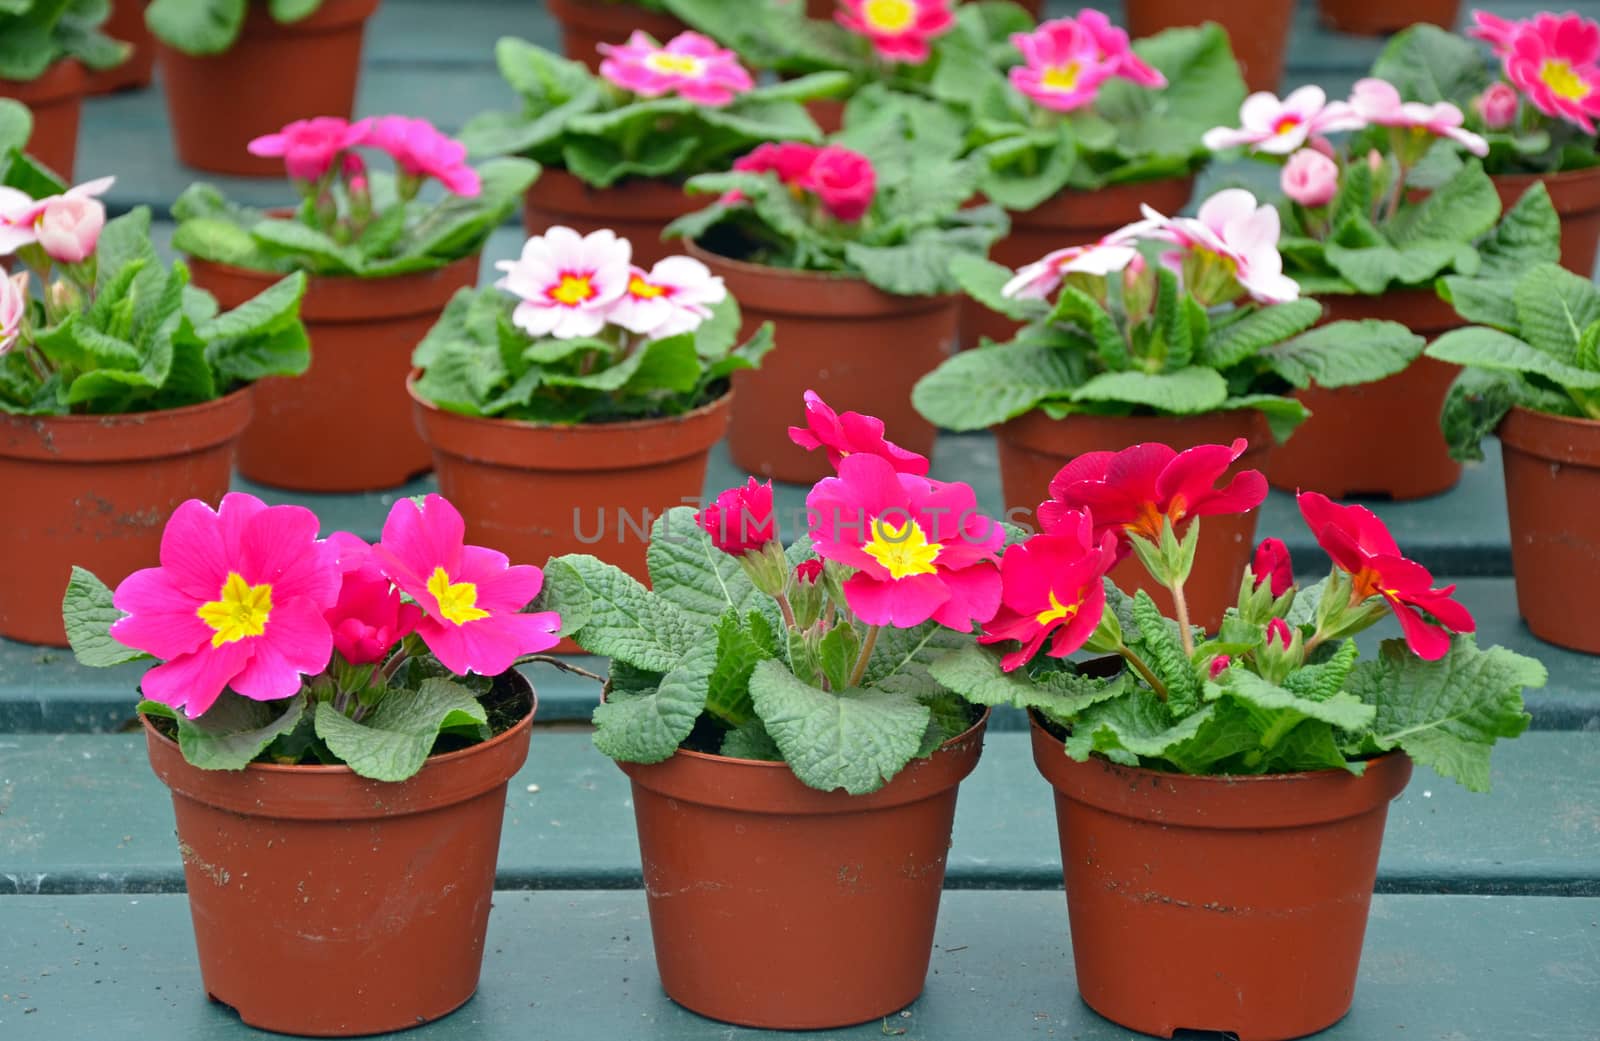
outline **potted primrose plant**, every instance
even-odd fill
[[[1015,272],[990,262],[964,259],[952,266],[972,298],[1025,325],[1012,340],[956,355],[918,383],[912,400],[925,417],[948,430],[994,429],[1005,501],[1020,505],[1057,480],[1102,480],[1117,451],[1132,444],[1161,442],[1183,448],[1220,441],[1235,448],[1205,463],[1213,477],[1263,463],[1274,440],[1283,442],[1306,420],[1306,408],[1290,395],[1312,383],[1339,387],[1367,383],[1404,369],[1420,354],[1424,340],[1393,321],[1343,321],[1315,328],[1325,312],[1282,273],[1277,212],[1242,189],[1227,189],[1206,200],[1195,218],[1167,217],[1146,206],[1147,217],[1094,243],[1057,250]],[[1256,519],[1253,510],[1267,491],[1236,476],[1217,551],[1198,561],[1186,609],[1130,562],[1115,574],[1119,583],[1145,588],[1163,606],[1210,628],[1220,623],[1246,565]],[[1174,523],[1210,510],[1169,483],[1183,479],[1169,452],[1142,455],[1134,470],[1179,511]],[[1161,245],[1160,264],[1147,262],[1140,243]],[[1047,503],[1035,518],[1050,527]],[[1150,520],[1146,536],[1159,536],[1159,525]]]
[[[241,474],[263,484],[309,491],[355,491],[393,487],[429,469],[430,454],[415,430],[404,385],[412,350],[457,290],[477,283],[482,246],[512,212],[540,169],[527,159],[501,159],[474,168],[465,162],[465,149],[423,120],[394,115],[350,123],[332,116],[300,121],[250,143],[253,153],[282,160],[301,202],[297,209],[264,212],[233,204],[211,184],[193,184],[173,205],[179,221],[173,245],[193,257],[195,281],[229,305],[241,302],[287,271],[303,271],[310,277],[303,309],[314,350],[311,370],[299,381],[265,381],[257,390],[257,416],[239,445]],[[385,153],[395,164],[395,175],[369,170],[361,151]],[[446,189],[438,199],[419,194],[430,178]]]
[[[630,243],[606,229],[584,236],[559,225],[527,241],[518,259],[498,264],[505,276],[492,288],[460,290],[416,348],[412,361],[418,373],[409,384],[417,426],[432,452],[440,487],[464,511],[469,535],[520,559],[540,560],[562,553],[592,551],[636,577],[645,575],[645,541],[651,515],[701,495],[709,450],[726,432],[732,373],[757,367],[772,344],[771,329],[763,328],[739,345],[740,311],[721,280],[694,258],[664,257],[647,270],[632,263]]]
[[[977,764],[987,717],[930,679],[926,664],[939,650],[961,647],[999,604],[998,554],[1005,536],[1000,524],[978,514],[972,488],[922,477],[928,461],[885,440],[883,423],[861,415],[848,424],[815,422],[827,406],[812,396],[813,423],[797,443],[822,449],[839,470],[815,484],[807,498],[808,533],[784,552],[769,483],[727,490],[699,512],[677,507],[656,521],[649,549],[650,587],[589,555],[562,556],[549,563],[543,606],[562,612],[564,633],[612,662],[602,704],[595,710],[595,744],[631,778],[657,963],[668,996],[691,1010],[727,1022],[762,1028],[821,1029],[874,1020],[904,1007],[920,993],[927,972],[959,783]],[[839,864],[851,864],[849,885],[840,885]]]
[[[1013,230],[992,249],[993,260],[1017,268],[1065,244],[1094,242],[1139,218],[1142,204],[1173,214],[1189,203],[1195,176],[1210,160],[1201,136],[1219,119],[1226,119],[1244,98],[1244,88],[1225,33],[1217,26],[1171,29],[1133,43],[1100,12],[1085,8],[1078,17],[1049,20],[1030,33],[1013,34],[1013,67],[946,60],[932,86],[937,96],[963,114],[968,142],[983,170],[978,185],[984,197],[1010,211]],[[974,347],[981,339],[1008,340],[1017,324],[970,302],[963,315],[965,342]]]
[[[730,173],[701,175],[688,182],[689,191],[721,193],[709,207],[675,221],[666,233],[690,238],[689,250],[723,278],[744,307],[746,329],[770,318],[783,349],[760,372],[739,374],[729,444],[734,462],[748,472],[808,484],[825,473],[824,462],[801,451],[788,441],[782,406],[808,387],[856,411],[885,416],[913,452],[931,455],[936,429],[911,407],[912,386],[956,349],[960,305],[948,264],[958,255],[982,256],[1007,227],[1004,213],[996,205],[968,206],[979,172],[973,160],[956,158],[953,139],[921,137],[908,108],[888,95],[885,104],[822,147],[796,143],[768,143],[739,159]]]
[[[539,161],[547,171],[527,197],[524,214],[526,232],[534,236],[557,224],[586,233],[609,227],[634,243],[637,261],[649,265],[671,252],[660,240],[663,227],[696,205],[681,189],[685,180],[698,173],[726,169],[734,158],[768,139],[816,141],[822,136],[800,101],[844,89],[844,74],[824,73],[759,87],[733,54],[697,33],[683,32],[663,45],[639,31],[624,44],[600,46],[605,58],[596,72],[517,38],[503,37],[496,45],[496,57],[503,76],[524,97],[523,111],[484,113],[468,122],[462,134],[473,155],[522,155]]]
[[[1281,165],[1284,268],[1305,293],[1320,298],[1330,319],[1397,320],[1428,340],[1462,323],[1434,286],[1441,277],[1476,274],[1490,257],[1501,263],[1542,257],[1540,238],[1519,233],[1553,219],[1545,192],[1534,193],[1502,218],[1502,204],[1479,158],[1489,151],[1485,139],[1464,127],[1464,114],[1454,104],[1402,102],[1397,88],[1383,79],[1358,80],[1349,101],[1329,101],[1318,86],[1302,87],[1281,100],[1267,93],[1253,95],[1240,110],[1241,127],[1215,127],[1205,138],[1213,149],[1246,149],[1250,155]],[[1266,466],[1270,482],[1284,490],[1315,489],[1337,497],[1367,493],[1408,500],[1445,491],[1459,481],[1460,471],[1438,432],[1437,415],[1456,370],[1424,356],[1379,382],[1344,388],[1322,384],[1295,391],[1314,416]],[[1327,134],[1353,132],[1340,149],[1329,142]]]
[[[1533,633],[1542,639],[1591,654],[1600,653],[1600,639],[1571,604],[1600,577],[1590,548],[1600,542],[1593,504],[1600,489],[1600,291],[1591,280],[1547,262],[1526,268],[1517,279],[1512,273],[1452,286],[1455,305],[1464,318],[1478,324],[1444,334],[1427,349],[1430,357],[1465,368],[1450,389],[1441,421],[1445,436],[1457,459],[1482,459],[1481,440],[1492,431],[1501,442],[1518,609]]]
[[[541,571],[464,541],[461,516],[438,495],[395,502],[376,546],[343,532],[318,540],[319,520],[310,510],[231,493],[215,509],[195,500],[178,507],[161,535],[161,565],[126,576],[113,593],[90,572],[74,568],[63,609],[78,661],[92,667],[155,659],[141,681],[140,715],[153,770],[171,789],[205,992],[253,1026],[294,1035],[350,1036],[406,1029],[443,1016],[469,999],[478,982],[508,780],[527,758],[535,697],[515,667],[556,643],[557,615],[520,612],[541,590]]]
[[[130,49],[99,31],[109,12],[109,0],[20,0],[6,4],[0,14],[0,38],[7,43],[0,57],[0,99],[9,98],[25,104],[33,115],[33,133],[26,150],[62,179],[72,179],[82,101],[90,86],[90,71],[108,70],[126,61]]]
[[[1195,628],[1169,620],[1143,590],[1129,597],[1103,576],[1113,560],[1130,551],[1178,601],[1202,547],[1196,521],[1179,537],[1172,502],[1151,498],[1136,466],[1112,465],[1100,479],[1055,484],[1055,528],[1008,548],[1001,565],[1002,605],[975,645],[954,650],[931,664],[933,678],[973,702],[1030,708],[1035,763],[1054,789],[1079,992],[1091,1007],[1122,1026],[1165,1038],[1184,1028],[1266,1040],[1300,1037],[1330,1026],[1350,1009],[1387,809],[1419,762],[1475,791],[1488,789],[1491,746],[1526,729],[1521,691],[1546,681],[1541,663],[1498,647],[1478,648],[1471,614],[1421,566],[1403,556],[1379,518],[1362,507],[1339,505],[1314,492],[1300,493],[1298,505],[1312,533],[1335,563],[1330,576],[1305,589],[1296,588],[1283,543],[1263,541],[1220,628]],[[1392,613],[1403,634],[1364,661],[1354,636]],[[1130,462],[1166,446],[1145,444],[1121,453]],[[1208,444],[1176,456],[1221,455],[1228,446]],[[1079,649],[1111,657],[1081,664],[1065,659]],[[1191,469],[1195,494],[1219,494]],[[1158,517],[1156,536],[1128,517]],[[1161,965],[1160,987],[1151,987],[1150,966]]]
[[[353,111],[366,21],[375,11],[380,0],[274,0],[270,4],[243,0],[152,0],[145,13],[147,26],[155,37],[178,158],[185,164],[208,172],[271,177],[278,169],[274,158],[247,151],[247,143],[295,120],[317,115],[349,118]]]
[[[1425,103],[1452,102],[1466,112],[1469,126],[1489,143],[1484,165],[1507,210],[1536,182],[1546,186],[1562,224],[1562,264],[1584,277],[1593,273],[1600,236],[1600,149],[1596,135],[1600,114],[1600,23],[1571,12],[1560,16],[1545,11],[1528,20],[1510,21],[1477,10],[1469,35],[1488,42],[1501,67],[1496,75],[1478,45],[1432,26],[1421,25],[1395,36],[1374,65],[1373,75],[1392,81],[1407,99]]]
[[[151,242],[150,213],[142,207],[108,222],[98,196],[112,185],[109,177],[70,188],[13,149],[0,178],[0,256],[14,256],[25,266],[0,282],[0,481],[7,490],[4,518],[8,536],[0,553],[0,635],[33,643],[66,644],[59,618],[36,610],[41,597],[53,597],[77,562],[115,580],[157,561],[161,523],[188,498],[216,502],[228,490],[238,438],[251,417],[251,384],[265,377],[295,375],[308,367],[307,337],[298,317],[306,277],[296,273],[261,285],[259,292],[225,313],[211,295],[190,285],[186,266],[161,262]]]

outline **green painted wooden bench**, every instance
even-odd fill
[[[1410,553],[1460,590],[1479,620],[1481,637],[1539,657],[1550,667],[1550,687],[1529,696],[1535,731],[1496,751],[1493,793],[1474,797],[1422,768],[1391,810],[1355,1010],[1321,1037],[1334,1041],[1598,1041],[1600,1034],[1600,661],[1537,642],[1516,617],[1499,460],[1493,455],[1448,495],[1413,504],[1372,503]],[[266,1037],[203,997],[167,793],[147,767],[141,735],[128,732],[138,670],[81,670],[65,652],[0,641],[0,1040],[53,1041],[83,1037],[202,1041]],[[597,698],[593,684],[543,668],[530,670],[542,703],[529,763],[510,783],[495,902],[480,993],[455,1015],[405,1035],[418,1041],[559,1041],[586,1037],[695,1041],[759,1035],[702,1019],[671,1004],[656,982],[627,779],[592,747],[583,726]],[[1124,1041],[1134,1035],[1099,1018],[1076,998],[1050,790],[1034,770],[1020,713],[996,713],[981,764],[963,788],[928,988],[902,1015],[817,1038],[955,1041],[976,1038]],[[454,129],[475,111],[513,103],[492,65],[493,40],[510,32],[552,45],[555,32],[541,5],[518,0],[386,0],[369,31],[360,113],[412,112]],[[159,216],[194,175],[173,163],[160,93],[153,91],[95,100],[86,111],[79,161],[83,177],[116,171],[112,211],[150,204]],[[1317,29],[1311,0],[1304,0],[1290,52],[1288,85],[1316,81],[1338,92],[1369,64],[1380,44]],[[318,497],[238,487],[315,508],[327,526],[375,538],[394,497],[432,489],[427,479],[383,494]],[[1002,508],[991,438],[948,434],[935,452],[935,476],[972,482],[985,509]],[[1288,497],[1275,492],[1262,509],[1259,534],[1284,537],[1305,574],[1326,568]],[[268,205],[285,199],[281,181],[218,178],[240,200]],[[719,447],[705,486],[712,493],[743,480]],[[522,236],[509,225],[492,239],[484,262],[515,255]],[[1485,7],[1522,18],[1542,6],[1529,0],[1495,0]],[[1210,174],[1203,189],[1254,175],[1234,168]],[[798,508],[804,489],[779,488],[780,510]],[[153,234],[165,248],[172,224],[159,219]]]

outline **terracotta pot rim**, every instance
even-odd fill
[[[297,269],[290,271],[270,271],[208,260],[204,258],[185,254],[188,266],[203,266],[231,276],[269,283],[274,283],[297,273],[305,273],[307,281],[307,294],[311,292],[314,285],[349,287],[380,285],[392,289],[395,284],[409,280],[422,281],[441,272],[470,262],[475,265],[481,263],[482,249],[474,253],[425,269],[384,276],[370,277],[354,275],[319,275]]]
[[[1514,187],[1531,187],[1533,183],[1539,182],[1558,181],[1569,184],[1576,182],[1591,180],[1600,181],[1600,164],[1592,166],[1574,169],[1536,173],[1504,173],[1490,175],[1492,181]]]
[[[65,464],[104,463],[162,459],[199,452],[237,439],[249,422],[253,408],[252,383],[209,401],[173,408],[127,413],[55,416],[0,413],[0,434],[11,429],[22,436],[8,444],[0,437],[0,458],[57,462]],[[214,419],[222,429],[210,430],[192,442],[179,445],[170,440],[174,431]],[[97,434],[116,431],[140,436],[107,444]]]
[[[341,764],[296,764],[292,765],[250,762],[241,773],[267,777],[278,776],[313,777],[349,777],[362,784],[401,785],[408,783],[412,778],[396,782],[379,781],[357,775],[349,766]],[[528,682],[529,698],[529,710],[515,724],[486,741],[439,755],[430,755],[423,766],[424,771],[436,764],[446,765],[482,754],[492,746],[497,746],[520,731],[531,728],[538,706],[538,695],[532,684]],[[154,727],[148,715],[139,713],[140,722],[147,735],[169,747],[188,767],[208,773],[221,773],[226,771],[206,771],[191,764],[183,757],[178,743]]]
[[[1037,227],[1074,227],[1090,222],[1105,224],[1105,219],[1099,214],[1084,214],[1081,209],[1089,207],[1099,210],[1124,201],[1124,197],[1131,196],[1131,209],[1138,212],[1140,203],[1148,203],[1152,197],[1158,198],[1161,205],[1151,204],[1154,208],[1176,210],[1186,204],[1192,196],[1197,174],[1192,173],[1178,176],[1167,175],[1110,184],[1094,189],[1065,188],[1029,210],[1009,211],[1015,222]]]
[[[858,284],[897,299],[908,299],[879,289],[870,285],[863,276],[846,272],[793,269],[751,262],[734,258],[715,252],[693,239],[684,239],[685,249],[693,256],[702,260],[710,259],[750,277],[779,281],[822,282]],[[953,297],[960,294],[941,294],[934,297],[908,297],[912,299],[933,299]]]
[[[732,387],[709,402],[682,414],[602,423],[576,423],[570,424],[544,423],[488,416],[474,416],[445,409],[420,396],[414,384],[424,370],[413,368],[406,378],[406,389],[415,404],[429,412],[468,423],[529,432],[540,431],[565,434],[576,431],[643,432],[666,423],[678,423],[705,417],[727,406],[734,394]]]
[[[78,59],[68,56],[53,61],[38,77],[26,81],[0,79],[0,97],[9,97],[25,103],[48,104],[72,99],[86,93],[90,80],[90,72]]]
[[[548,187],[553,184],[562,188],[575,188],[587,194],[612,193],[619,194],[628,190],[645,190],[660,194],[682,195],[686,198],[695,198],[682,191],[685,182],[662,177],[653,177],[634,175],[627,176],[605,187],[594,186],[565,167],[557,166],[544,167],[539,177],[529,188],[530,193],[537,194],[538,187],[542,182]]]
[[[123,422],[145,422],[144,417],[161,417],[182,418],[205,411],[220,410],[248,395],[253,384],[246,384],[226,394],[210,400],[168,409],[153,409],[133,412],[100,414],[28,415],[13,413],[0,414],[0,421],[20,422],[30,424],[40,422],[52,425],[90,427],[122,425]]]
[[[755,760],[721,755],[680,748],[674,752],[674,757],[682,757],[687,760],[700,761],[737,768],[749,768],[790,771],[789,763],[782,761]],[[981,715],[971,726],[961,733],[943,742],[930,756],[950,749],[971,740],[988,722],[992,711],[989,707],[984,707]],[[913,758],[912,763],[920,761]]]

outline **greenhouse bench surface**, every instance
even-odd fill
[[[1499,448],[1492,440],[1452,492],[1412,503],[1370,502],[1404,549],[1458,591],[1478,620],[1479,639],[1537,657],[1549,667],[1549,685],[1528,694],[1532,732],[1495,749],[1492,793],[1476,796],[1422,767],[1390,809],[1354,1009],[1322,1041],[1600,1041],[1600,659],[1539,642],[1517,616]],[[0,641],[0,1041],[219,1041],[268,1037],[204,995],[169,797],[149,766],[133,714],[140,668],[85,670],[66,651]],[[528,763],[511,781],[480,991],[455,1014],[397,1036],[423,1041],[713,1041],[771,1035],[704,1019],[671,1003],[657,980],[628,779],[593,747],[586,726],[599,692],[586,678],[530,666],[540,703]],[[1024,716],[1010,709],[994,713],[982,759],[961,792],[927,988],[908,1009],[854,1028],[816,1032],[816,1039],[1127,1041],[1138,1036],[1099,1017],[1077,997],[1051,789],[1034,768]],[[457,131],[474,112],[515,104],[493,61],[494,40],[509,33],[553,48],[557,34],[543,4],[514,0],[451,0],[384,0],[368,31],[357,115],[405,112]],[[280,205],[290,197],[284,181],[199,174],[176,164],[160,87],[90,100],[84,111],[78,179],[118,174],[105,202],[112,213],[152,206],[156,246],[170,257],[170,203],[193,180],[213,180],[243,204]],[[1383,43],[1319,28],[1313,0],[1301,0],[1283,90],[1316,81],[1336,96],[1364,73]],[[304,494],[234,482],[273,503],[305,503],[332,529],[375,539],[394,500],[437,487],[428,477],[396,489],[353,495]],[[943,434],[933,457],[933,477],[971,482],[986,511],[1034,504],[1002,502],[993,438],[986,434]],[[1274,491],[1261,509],[1258,535],[1285,539],[1301,576],[1319,578],[1328,568],[1289,495]],[[510,222],[493,235],[483,255],[480,283],[520,250],[523,234]],[[712,495],[745,479],[721,444],[713,452],[704,492]],[[1226,164],[1202,177],[1197,197],[1228,183],[1262,183],[1262,170]],[[1561,4],[1493,0],[1478,6],[1515,19]],[[779,520],[796,516],[806,489],[778,486]],[[1050,0],[1054,14],[1075,13],[1082,4]],[[1391,621],[1360,640],[1397,635]],[[581,657],[575,663],[603,673],[605,661]],[[1224,1035],[1189,1033],[1184,1041],[1216,1041]],[[1097,5],[1121,22],[1121,2]]]

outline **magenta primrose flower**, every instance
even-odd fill
[[[1600,119],[1600,24],[1570,11],[1562,16],[1543,11],[1528,22],[1520,23],[1503,60],[1507,77],[1544,114],[1565,120],[1591,135],[1596,133],[1596,121]]]
[[[998,524],[978,513],[975,494],[969,485],[936,481],[897,471],[888,459],[860,452],[842,459],[838,476],[820,480],[807,496],[811,540],[818,556],[858,569],[843,585],[848,607],[866,624],[910,628],[931,619],[957,631],[970,632],[975,623],[991,618],[1000,602],[1001,580],[995,565],[1005,532]]]
[[[887,60],[920,65],[928,60],[932,40],[952,29],[956,25],[951,0],[839,0],[839,8],[834,15],[835,21],[847,29],[866,38],[879,56]]]
[[[1117,535],[1107,529],[1096,535],[1090,512],[1072,510],[1059,514],[1054,534],[1035,535],[1025,542],[1008,547],[1001,564],[1002,591],[1000,609],[985,625],[978,642],[988,644],[1017,640],[1023,646],[1001,657],[1002,670],[1010,672],[1032,660],[1049,638],[1049,656],[1062,658],[1082,648],[1099,626],[1105,607],[1104,575],[1118,559]]]
[[[710,107],[722,107],[731,103],[735,97],[752,89],[755,83],[749,72],[740,65],[734,52],[719,47],[710,38],[687,30],[660,47],[647,33],[635,30],[624,45],[600,43],[597,48],[605,57],[599,68],[600,75],[612,83],[639,96],[653,98],[675,93],[692,102]]]
[[[361,144],[377,148],[389,154],[401,171],[414,178],[436,178],[454,195],[474,198],[481,193],[481,177],[466,161],[466,146],[437,130],[428,120],[397,115],[388,115],[371,120]]]
[[[180,504],[163,531],[159,567],[136,571],[116,587],[113,603],[128,615],[112,625],[110,634],[123,644],[151,654],[163,662],[144,673],[142,694],[199,718],[228,687],[244,697],[263,701],[291,697],[301,690],[303,676],[321,672],[332,658],[333,638],[323,614],[335,604],[341,583],[335,546],[317,540],[318,520],[310,510],[297,506],[269,506],[253,496],[235,492],[224,496],[217,512],[197,499]]]
[[[1008,73],[1013,86],[1040,105],[1058,111],[1071,111],[1094,103],[1100,84],[1112,77],[1122,77],[1146,88],[1157,89],[1167,86],[1164,75],[1138,57],[1132,49],[1127,33],[1114,25],[1103,12],[1084,8],[1076,18],[1063,18],[1042,22],[1034,32],[1013,34],[1010,40],[1023,56],[1025,62]]]
[[[778,538],[771,481],[760,483],[752,476],[744,486],[724,490],[714,501],[696,514],[696,522],[710,537],[717,549],[736,558],[759,549]]]
[[[369,544],[347,532],[336,532],[326,540],[338,551],[338,566],[343,574],[337,600],[324,616],[330,627],[335,648],[346,661],[354,665],[374,664],[386,658],[398,642],[415,629],[424,614],[418,606],[403,602],[399,591],[383,572]]]
[[[1265,582],[1269,584],[1269,591],[1274,598],[1280,597],[1292,587],[1294,583],[1291,557],[1285,543],[1276,538],[1264,538],[1258,545],[1252,559],[1251,568],[1255,588]]]
[[[353,123],[340,117],[321,116],[292,122],[278,132],[257,137],[247,144],[250,154],[263,157],[283,157],[289,177],[303,181],[318,181],[329,172],[339,154],[359,145],[369,132],[373,120],[366,119]]]
[[[532,565],[511,566],[506,555],[489,548],[464,544],[464,521],[454,506],[441,496],[430,493],[421,505],[406,497],[393,505],[373,554],[385,574],[426,613],[416,624],[416,631],[439,661],[458,676],[473,672],[491,677],[505,671],[522,655],[547,650],[559,642],[560,617],[554,612],[519,613],[541,590],[542,570]]]
[[[804,393],[807,425],[803,427],[791,426],[788,431],[791,441],[809,451],[824,448],[833,467],[837,470],[843,459],[853,454],[871,454],[885,459],[895,471],[921,476],[928,472],[929,462],[925,457],[902,448],[884,437],[884,423],[878,418],[855,412],[836,413],[812,389]]]

